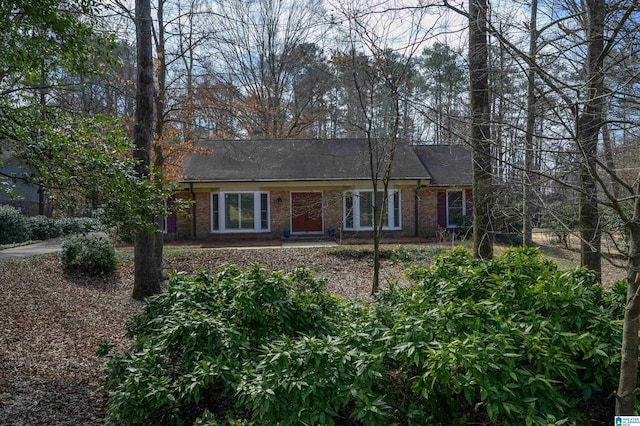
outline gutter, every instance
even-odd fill
[[[186,180],[177,181],[180,183],[186,184],[201,183],[234,183],[238,182],[242,183],[253,182],[311,182],[334,181],[371,181],[370,177],[345,178],[339,177],[341,178],[316,178],[298,179],[294,178],[280,179],[236,179],[220,180],[208,179]],[[391,180],[396,180],[400,181],[409,180],[417,180],[419,181],[426,178],[423,176],[421,177],[392,177]]]

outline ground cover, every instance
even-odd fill
[[[101,341],[109,340],[122,349],[127,344],[122,339],[125,321],[134,314],[141,312],[142,304],[131,299],[133,261],[130,248],[119,249],[121,266],[113,275],[88,279],[84,276],[64,273],[59,258],[55,254],[0,263],[0,400],[0,424],[43,425],[95,425],[104,424],[105,400],[97,388],[100,382],[102,361],[94,354]],[[192,273],[204,268],[214,270],[227,262],[246,267],[256,261],[268,269],[289,271],[302,266],[309,267],[319,278],[327,278],[329,291],[345,297],[368,298],[372,261],[367,248],[346,249],[342,248],[294,249],[273,248],[267,249],[193,249],[185,247],[168,247],[166,253],[166,267]],[[402,280],[407,258],[398,249],[387,251],[382,266],[383,287]]]

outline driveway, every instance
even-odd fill
[[[53,239],[47,240],[27,245],[1,250],[0,251],[0,260],[15,259],[51,253],[60,251],[63,240],[63,238],[55,238]]]

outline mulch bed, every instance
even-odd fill
[[[131,250],[123,247],[120,251],[121,265],[116,272],[106,277],[88,278],[83,275],[64,273],[58,256],[54,254],[0,263],[0,425],[104,425],[106,414],[105,397],[99,390],[102,362],[94,353],[100,342],[107,341],[115,343],[117,349],[124,349],[127,344],[123,337],[125,320],[142,311],[143,303],[132,300],[133,264]],[[211,249],[174,245],[165,249],[165,267],[191,273],[204,269],[216,271],[222,264],[233,263],[245,268],[256,262],[271,270],[290,271],[299,267],[309,267],[318,278],[327,278],[327,290],[347,298],[369,299],[372,270],[372,256],[336,256],[333,248],[287,248]],[[381,287],[402,281],[405,265],[387,260],[382,261]]]
[[[131,251],[124,248],[121,252],[121,267],[113,274],[105,277],[89,278],[83,275],[64,273],[59,258],[54,254],[25,259],[0,262],[0,401],[0,425],[104,425],[106,414],[105,397],[99,390],[103,360],[94,355],[99,342],[110,341],[123,350],[127,344],[123,337],[125,320],[142,310],[143,303],[131,300],[133,265]],[[165,252],[165,268],[194,273],[202,269],[217,270],[222,264],[233,263],[245,268],[256,261],[268,269],[289,271],[299,267],[310,266],[317,276],[328,279],[327,289],[342,296],[367,298],[369,294],[372,266],[371,258],[343,259],[330,254],[331,249],[294,249],[272,248],[238,250],[226,249],[191,249],[183,247],[168,247]],[[384,260],[381,285],[402,279],[404,266]]]

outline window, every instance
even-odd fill
[[[212,214],[211,220],[212,228],[212,232],[263,232],[269,230],[269,194],[261,192],[221,192],[211,194]]]
[[[447,191],[447,227],[459,227],[464,224],[465,216],[465,199],[463,191]]]
[[[373,229],[374,219],[374,195],[373,191],[367,190],[355,190],[344,194],[344,225],[345,229],[363,230],[369,230]],[[384,196],[383,191],[378,191],[377,203],[378,211],[381,211],[383,220],[383,229],[401,229],[401,220],[400,193],[396,190],[389,190],[387,194],[387,199],[383,209]]]

